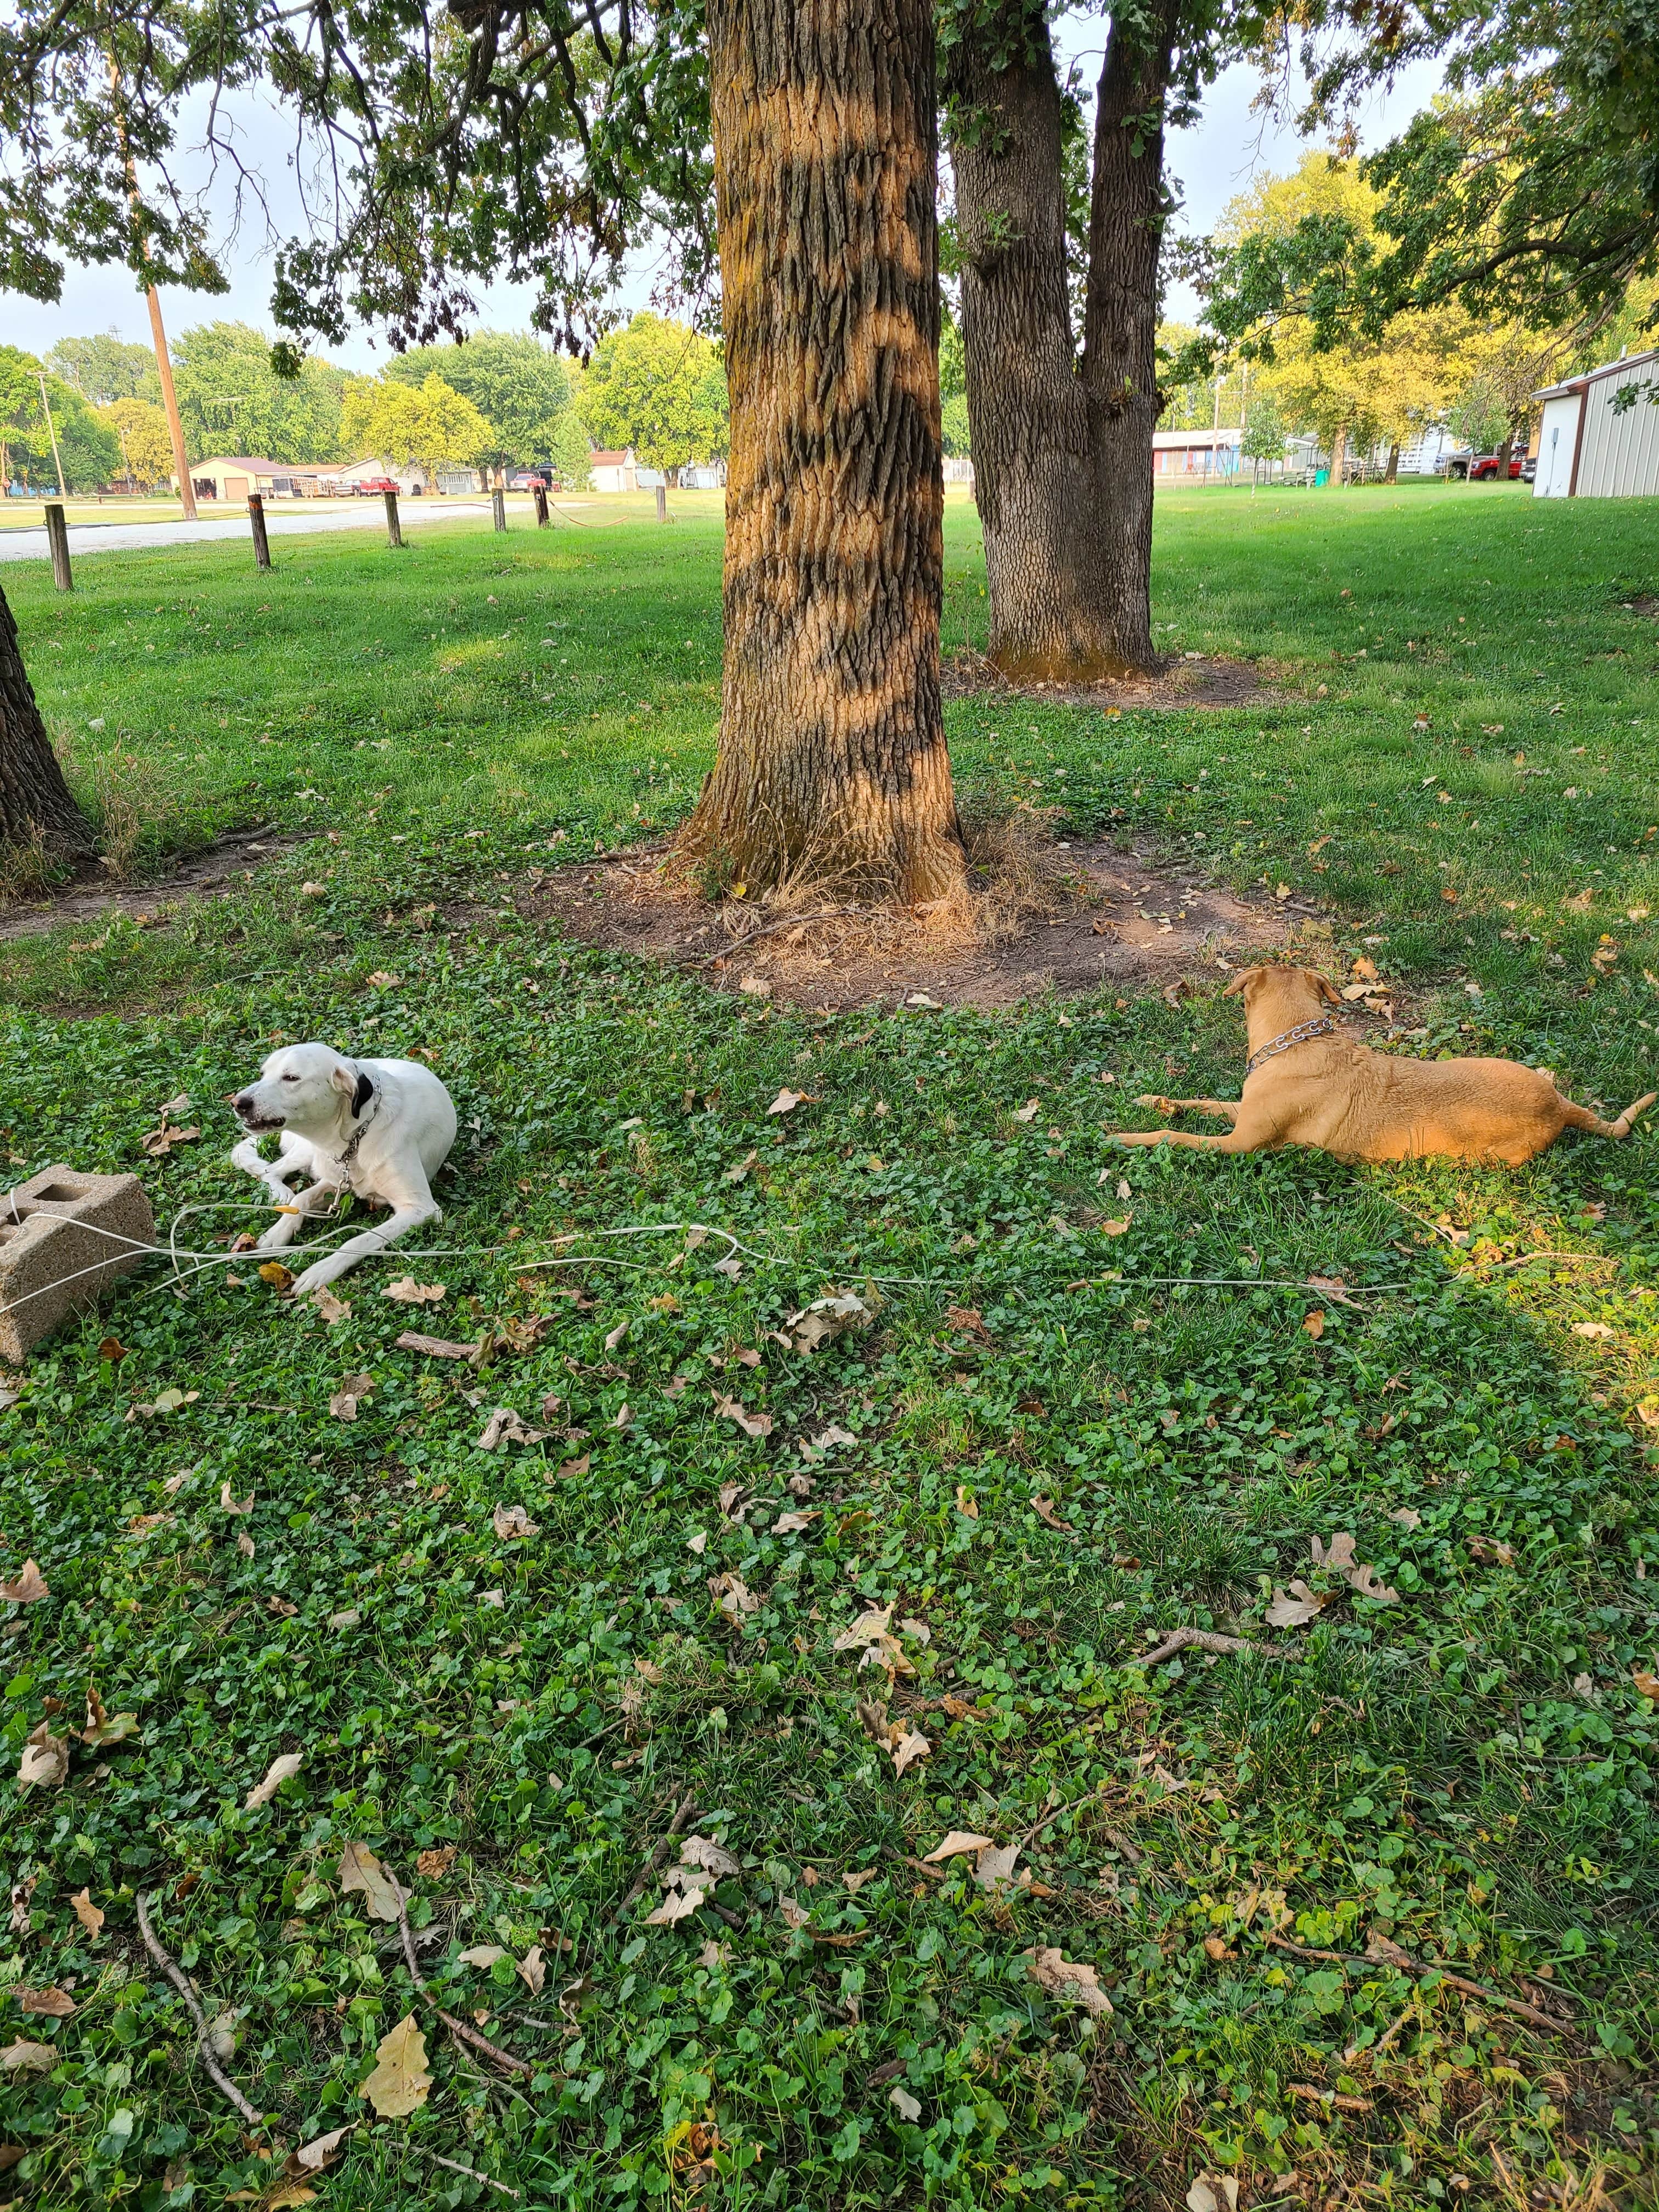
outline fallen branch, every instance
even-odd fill
[[[1370,2099],[1323,2090],[1312,2084],[1293,2083],[1288,2084],[1288,2094],[1293,2097],[1315,2101],[1343,2112],[1359,2114],[1370,2113],[1375,2107]]]
[[[521,2201],[521,2193],[501,2182],[428,2149],[424,2145],[416,2144],[416,2148],[438,2166],[480,2183],[515,2201]]]
[[[1148,1654],[1130,1657],[1124,1664],[1152,1667],[1188,1648],[1224,1656],[1249,1650],[1263,1656],[1285,1657],[1294,1656],[1279,1646],[1190,1627],[1180,1627],[1171,1632],[1166,1640]]]
[[[680,1834],[690,1818],[695,1802],[695,1792],[688,1791],[680,1802],[665,1833],[652,1849],[634,1882],[612,1916],[611,1925],[619,1924],[644,1891],[652,1876],[665,1860],[673,1840]]]
[[[151,1901],[141,1894],[136,1898],[137,1916],[141,1936],[149,1956],[182,1996],[197,2026],[198,2050],[204,2067],[217,2087],[249,2124],[256,2128],[263,2128],[263,2118],[221,2067],[211,2049],[210,2027],[201,2004],[183,1971],[159,1943],[149,1918],[147,1907]]]
[[[417,1992],[453,2036],[484,2054],[506,2069],[528,2076],[538,2070],[532,2063],[502,2050],[467,2023],[457,2018],[435,2002],[418,1966],[413,1939],[408,1919],[406,1895],[389,1866],[386,1869],[397,1891],[398,1926],[406,1963]]]
[[[1361,1957],[1299,1945],[1276,1933],[1268,1934],[1267,1943],[1305,1959],[1334,1964],[1367,1967],[1390,1966],[1404,1973],[1422,1976],[1435,1975],[1449,1986],[1488,2004],[1510,2011],[1557,2035],[1572,2039],[1572,2031],[1566,2023],[1522,2001],[1501,1994],[1432,1962],[1417,1961],[1392,1944],[1385,1958]]]

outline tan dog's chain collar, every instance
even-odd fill
[[[372,1087],[368,1112],[351,1136],[338,1158],[337,1166],[348,1175],[369,1127],[378,1115],[381,1102],[381,1092]]]
[[[1329,1015],[1322,1018],[1298,1024],[1272,1040],[1250,1055],[1246,1063],[1244,1073],[1247,1079],[1263,1060],[1284,1052],[1302,1042],[1321,1036],[1335,1034],[1338,1023]]]

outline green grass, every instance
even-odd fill
[[[229,2069],[288,2145],[360,2119],[319,2197],[330,2208],[504,2203],[426,2153],[494,2175],[533,2204],[1178,2206],[1200,2167],[1243,2178],[1244,2203],[1504,2204],[1654,2202],[1654,1711],[1630,1679],[1655,1662],[1652,1353],[1659,1232],[1653,1146],[1569,1141],[1523,1172],[1115,1153],[1104,1132],[1136,1091],[1237,1084],[1239,1017],[1213,995],[829,1021],[776,1012],[567,942],[505,907],[532,867],[677,820],[708,762],[718,704],[718,526],[696,516],[673,528],[281,546],[267,579],[230,548],[82,560],[70,601],[32,572],[4,572],[46,712],[156,848],[234,822],[274,821],[309,840],[230,900],[149,928],[119,921],[7,945],[0,1133],[11,1167],[137,1168],[188,1248],[258,1223],[221,1100],[279,1036],[434,1054],[463,1119],[441,1230],[344,1282],[344,1321],[284,1309],[244,1262],[171,1281],[154,1270],[40,1351],[0,1426],[0,1567],[38,1558],[52,1594],[7,1624],[7,1777],[30,1729],[79,1722],[89,1685],[140,1736],[45,1792],[0,1780],[9,1878],[31,1891],[0,1984],[74,1986],[61,2024],[1,1998],[0,2038],[52,2041],[56,2065],[0,2090],[19,2205],[252,2203],[270,2174],[194,2059],[185,2012],[137,1942],[134,1894],[240,2042]],[[1122,717],[1000,698],[951,710],[963,784],[1032,795],[1233,879],[1316,889],[1336,910],[1332,962],[1371,951],[1421,1005],[1422,1049],[1512,1053],[1612,1104],[1646,1087],[1658,1017],[1653,813],[1659,629],[1621,604],[1653,583],[1654,508],[1413,488],[1389,495],[1177,495],[1158,508],[1157,617],[1180,648],[1267,657],[1279,690],[1249,712]],[[344,1840],[369,1844],[407,1883],[433,1990],[538,2069],[506,2081],[425,2021],[434,2087],[414,2118],[373,2124],[356,2088],[413,1996],[394,1936],[338,1883]],[[742,1868],[681,1928],[614,1914],[685,1792]],[[901,1778],[858,1721],[874,1677],[831,1646],[866,1601],[926,1626],[895,1696],[933,1746]],[[1000,1899],[910,1866],[953,1826],[1016,1840],[1043,1891]],[[1373,1934],[1510,1997],[1559,1991],[1571,2038],[1363,1955]],[[535,1314],[550,1329],[477,1375],[395,1349],[406,1326],[462,1338]],[[861,1288],[876,1324],[808,1358],[771,1334],[830,1285]],[[982,573],[968,509],[951,510],[946,645],[983,641]],[[1094,2027],[1027,1978],[1034,1944],[1096,1966],[1115,2013]],[[1131,1662],[1180,1623],[1285,1642],[1300,1656]],[[1309,1540],[1346,1528],[1401,1602],[1371,1604],[1310,1568]],[[546,1989],[454,1963],[466,1944],[541,1942]],[[774,1532],[803,1443],[836,1424],[800,1533]],[[1272,1589],[1300,1575],[1337,1595],[1310,1629],[1267,1630]],[[204,1136],[149,1164],[138,1140],[180,1090]],[[474,1443],[497,1403],[559,1434],[495,1456]],[[723,2147],[700,2194],[686,2178],[686,2124],[715,2120]],[[379,1294],[406,1271],[447,1289],[426,1317]],[[742,1240],[735,1279],[682,1231],[700,1220]],[[708,1588],[725,1572],[760,1596],[733,1632]],[[305,1763],[262,1808],[243,1799],[283,1752]],[[497,1539],[495,1504],[523,1503],[539,1534]],[[1351,1306],[1297,1287],[1312,1273],[1368,1287]],[[774,1423],[753,1439],[715,1408],[728,1394]],[[374,1383],[348,1424],[328,1400],[359,1372]],[[744,1521],[721,1513],[726,1483],[769,1502]],[[82,1887],[108,1918],[92,1940],[69,1905]],[[769,1121],[784,1081],[816,1103]]]

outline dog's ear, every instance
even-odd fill
[[[331,1070],[330,1079],[331,1086],[337,1091],[355,1097],[360,1081],[359,1073],[355,1064],[343,1057],[338,1057]]]
[[[1316,971],[1305,970],[1310,979],[1316,986],[1321,994],[1328,1003],[1340,1007],[1344,1004],[1340,993],[1329,978]]]
[[[366,1073],[360,1072],[352,1100],[352,1109],[354,1118],[361,1115],[374,1095],[374,1087],[371,1080]]]
[[[1238,995],[1244,992],[1252,980],[1263,971],[1258,967],[1235,972],[1220,995],[1224,999]]]

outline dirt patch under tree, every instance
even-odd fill
[[[202,850],[178,860],[165,874],[141,884],[115,884],[87,878],[60,892],[0,908],[0,940],[40,936],[64,922],[93,921],[123,915],[143,925],[151,921],[189,896],[204,894],[229,896],[245,883],[253,881],[256,868],[301,841],[277,834],[269,826],[230,833]]]
[[[1199,708],[1218,709],[1255,705],[1275,696],[1254,664],[1194,653],[1168,657],[1153,671],[1090,683],[1016,682],[974,649],[963,647],[949,656],[941,666],[941,686],[945,697],[997,696],[1109,710],[1162,711]]]

